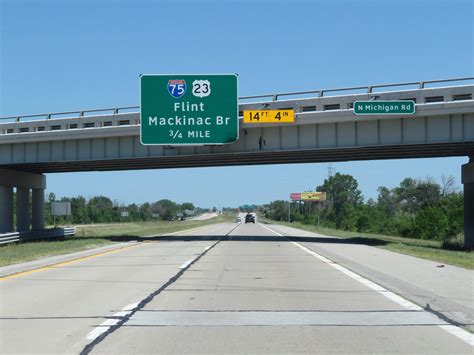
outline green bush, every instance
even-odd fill
[[[419,238],[419,236],[415,235],[414,224],[415,226],[415,219],[414,215],[404,212],[400,212],[395,215],[395,217],[389,221],[391,229],[386,231],[391,233],[389,234],[398,235],[404,237]]]
[[[369,199],[365,204],[358,188],[358,181],[350,175],[337,174],[325,180],[323,185],[317,187],[316,191],[326,191],[328,199],[320,209],[309,203],[300,206],[296,203],[291,204],[291,220],[306,224],[317,225],[317,216],[320,216],[320,226],[364,233],[381,234],[413,238],[442,241],[447,245],[459,246],[461,242],[463,229],[464,207],[463,193],[454,192],[448,183],[442,187],[431,179],[421,180],[407,178],[400,182],[399,186],[391,189],[383,186],[379,187],[377,199]],[[288,201],[274,201],[265,207],[271,212],[266,215],[271,219],[280,220],[287,220]]]
[[[441,207],[447,218],[448,223],[447,232],[447,237],[454,237],[458,235],[463,232],[464,220],[464,201],[462,193],[453,193],[443,197],[441,201]]]
[[[415,233],[420,239],[444,240],[446,237],[448,229],[448,220],[445,214],[441,208],[434,206],[429,206],[421,209],[418,213],[415,218]]]

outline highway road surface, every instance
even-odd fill
[[[202,214],[198,216],[189,218],[189,220],[202,221],[211,219],[216,217],[219,216],[219,213],[215,212],[208,212],[203,214]]]
[[[224,223],[208,226],[161,240],[140,243],[117,250],[57,265],[0,278],[0,353],[146,354],[155,353],[350,353],[473,354],[472,337],[468,333],[367,279],[312,251],[310,243],[302,244],[289,240],[264,224]]]

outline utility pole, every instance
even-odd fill
[[[331,162],[328,167],[328,178],[332,177],[334,173],[334,167],[333,169]]]
[[[291,201],[289,201],[288,206],[288,222],[291,223],[291,217],[290,212],[291,214],[290,209],[291,205]]]
[[[328,167],[328,180],[334,175],[334,171],[335,169],[333,168],[331,162]],[[331,209],[333,205],[333,201],[332,188],[331,191],[328,191],[329,197],[331,204]]]

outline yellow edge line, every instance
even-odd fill
[[[86,260],[105,255],[110,254],[121,251],[125,249],[139,245],[143,243],[136,243],[136,244],[126,246],[111,250],[94,254],[87,256],[74,259],[63,262],[57,263],[42,267],[37,268],[0,277],[0,281],[11,279],[31,274],[45,270],[55,268],[73,263],[81,261]],[[179,235],[179,233],[184,233],[195,230],[204,228],[210,225],[204,225],[206,226],[196,227],[191,229],[179,231],[174,235]],[[144,243],[151,242],[153,241],[145,241]],[[167,236],[165,234],[160,236]]]
[[[142,243],[138,243],[136,244],[124,246],[119,248],[98,253],[83,257],[81,257],[63,262],[57,263],[42,267],[12,274],[0,277],[0,281],[11,279],[31,274],[45,270],[55,268],[73,263],[85,260],[91,259],[96,257],[114,253],[121,251],[128,248],[136,246]]]

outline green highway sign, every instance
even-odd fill
[[[411,100],[391,101],[374,101],[355,101],[353,105],[353,113],[357,115],[369,115],[373,114],[382,115],[392,115],[415,114],[415,102]]]
[[[238,116],[238,77],[234,74],[220,74],[186,75],[179,74],[175,75],[141,75],[140,137],[142,145],[215,145],[232,143],[238,140],[239,123]]]

